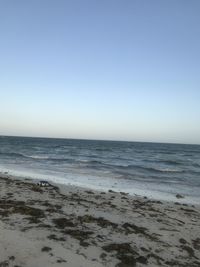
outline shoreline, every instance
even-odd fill
[[[111,191],[107,193],[73,186],[65,186],[53,184],[48,187],[39,187],[34,180],[10,178],[0,176],[1,197],[0,202],[0,257],[2,266],[40,267],[55,266],[67,266],[72,267],[91,266],[122,267],[135,266],[139,267],[146,266],[185,266],[198,267],[200,263],[200,206],[154,200],[145,197],[131,196],[123,192],[119,193]]]
[[[26,172],[22,174],[20,171],[5,170],[1,170],[0,172],[0,176],[3,176],[11,178],[16,179],[28,180],[36,182],[39,180],[46,180],[53,184],[54,184],[60,187],[68,187],[70,186],[79,188],[84,190],[92,190],[97,192],[101,192],[102,191],[107,192],[110,190],[114,191],[117,193],[123,192],[130,195],[130,196],[143,197],[147,197],[152,200],[157,200],[167,202],[178,202],[183,204],[200,205],[200,196],[199,198],[182,193],[178,192],[174,193],[164,192],[158,190],[146,189],[139,188],[136,183],[134,189],[130,189],[128,190],[123,188],[121,189],[117,188],[119,187],[114,187],[111,182],[110,187],[104,187],[97,184],[94,185],[90,184],[87,187],[87,184],[83,184],[79,182],[75,182],[74,180],[66,179],[66,181],[62,178],[56,177],[49,175],[40,174],[36,175]],[[176,195],[181,195],[182,197],[177,199]],[[113,179],[113,184],[115,184],[115,182]]]

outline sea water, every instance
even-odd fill
[[[162,199],[174,200],[177,193],[184,195],[186,201],[193,203],[200,203],[200,145],[194,145],[169,144],[155,143],[129,142],[107,141],[84,140],[62,139],[39,138],[17,137],[8,137],[0,136],[0,171],[19,176],[40,179],[44,179],[63,184],[68,184],[81,186],[99,190],[108,190],[119,191]]]

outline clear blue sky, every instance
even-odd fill
[[[0,134],[7,135],[40,136],[55,137],[127,140],[191,143],[200,143],[200,0],[132,0],[128,1],[108,0],[10,0],[0,2]]]

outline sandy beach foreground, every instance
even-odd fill
[[[124,193],[108,192],[100,192],[69,186],[52,185],[48,187],[40,187],[33,181],[27,179],[23,180],[1,175],[0,182],[0,266],[31,267],[64,266],[77,267],[81,266],[85,267],[116,266],[120,267],[135,266],[171,266],[200,267],[200,206],[185,204],[152,200],[144,197],[133,197]]]

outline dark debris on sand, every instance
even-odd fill
[[[150,200],[146,198],[140,199],[131,199],[125,192],[117,193],[111,190],[106,200],[104,191],[97,195],[93,191],[87,190],[81,194],[71,192],[67,195],[61,194],[59,188],[55,186],[41,188],[34,184],[28,182],[11,180],[2,180],[11,187],[13,183],[21,188],[21,190],[26,190],[27,194],[31,191],[35,193],[35,198],[22,201],[14,199],[14,194],[8,192],[7,196],[0,199],[0,219],[9,223],[9,219],[14,215],[24,216],[24,225],[21,231],[28,231],[37,227],[48,231],[47,237],[49,241],[54,242],[67,243],[70,237],[77,242],[81,248],[86,249],[91,245],[96,246],[102,251],[99,257],[108,267],[113,258],[118,260],[116,267],[130,267],[147,265],[151,263],[156,266],[199,267],[199,259],[197,256],[200,249],[200,236],[189,240],[182,237],[177,238],[177,245],[173,246],[180,250],[181,255],[187,255],[184,261],[179,255],[174,259],[165,260],[162,255],[161,251],[173,248],[161,235],[156,234],[149,229],[147,225],[144,226],[137,222],[124,219],[128,211],[142,217],[142,219],[146,218],[152,221],[159,226],[160,231],[166,234],[180,234],[174,226],[183,227],[186,223],[173,216],[173,209],[169,208],[165,210],[158,208],[164,204],[160,201]],[[122,220],[118,221],[103,217],[87,213],[81,214],[76,211],[80,206],[88,210],[92,208],[101,212],[113,210],[121,216]],[[175,207],[186,216],[196,216],[195,218],[200,219],[200,215],[194,208],[186,207],[178,202]],[[0,262],[0,267],[9,266],[10,262],[15,258]],[[135,237],[143,242],[144,246],[137,247],[134,241]],[[113,201],[117,198],[125,205],[121,208]],[[41,248],[41,252],[50,252],[52,248],[45,246]],[[116,242],[114,236],[121,237],[128,242]],[[152,251],[151,244],[158,246],[157,250]],[[64,263],[65,260],[58,259],[56,263]],[[47,198],[44,201],[40,196],[46,194]],[[105,229],[110,235],[104,234]]]

